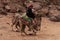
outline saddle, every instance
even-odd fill
[[[23,24],[29,24],[31,21],[31,19],[29,18],[26,19],[21,17],[20,19]]]
[[[22,24],[27,24],[31,22],[32,18],[28,17],[25,12],[21,17],[20,20],[24,23]]]

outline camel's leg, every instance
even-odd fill
[[[20,25],[18,21],[17,24],[15,26],[17,30],[15,31],[19,32],[20,30],[19,31]]]
[[[27,33],[25,31],[25,27],[26,27],[23,23],[22,25],[21,32],[26,34],[27,36]]]
[[[38,24],[38,29],[40,32],[41,28],[41,24],[42,18],[40,16]]]
[[[28,29],[29,27],[28,31],[31,31],[32,30],[32,26],[31,25],[27,25]]]
[[[13,32],[13,27],[15,23],[12,23],[11,28],[12,26],[12,30]]]
[[[28,31],[32,31],[32,19],[27,26],[29,28]]]
[[[16,32],[18,32],[18,24],[15,25],[16,29]]]
[[[36,34],[36,32],[33,28],[33,32],[35,36]]]
[[[11,24],[12,30],[12,32],[13,30],[14,32],[13,27],[16,23],[16,21],[13,17],[12,22],[12,26]]]

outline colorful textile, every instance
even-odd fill
[[[29,17],[28,17],[25,12],[22,16],[22,18],[28,21],[31,21],[33,19]]]

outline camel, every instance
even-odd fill
[[[13,26],[14,24],[17,29],[16,31],[18,31],[20,28],[21,33],[25,33],[27,36],[27,32],[26,34],[25,29],[26,25],[29,29],[30,30],[32,30],[35,35],[39,28],[40,31],[41,21],[41,16],[39,15],[40,16],[36,15],[35,21],[36,19],[36,23],[33,23],[32,20],[29,22],[25,20],[21,17],[20,18],[21,15],[20,14],[16,16],[16,14],[12,19],[12,26],[11,24],[12,28],[13,31]],[[19,28],[18,29],[18,27],[19,27]]]

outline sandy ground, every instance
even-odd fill
[[[42,20],[41,31],[37,32],[37,35],[35,36],[28,36],[24,35],[26,36],[21,36],[21,33],[19,32],[15,32],[11,31],[11,25],[10,27],[11,23],[11,18],[7,16],[3,16],[2,19],[0,16],[0,40],[60,40],[60,22],[52,22],[50,21],[46,18],[42,18]]]

